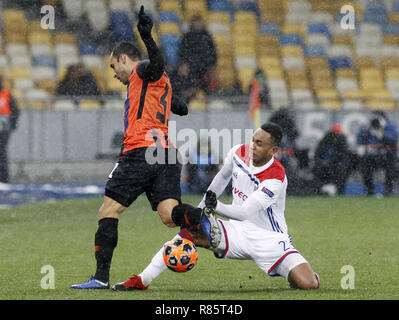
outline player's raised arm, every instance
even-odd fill
[[[159,49],[152,36],[151,31],[153,26],[153,22],[151,18],[144,12],[144,6],[141,6],[138,16],[138,21],[137,26],[140,36],[144,43],[147,49],[149,61],[145,61],[140,63],[137,68],[137,71],[141,79],[148,81],[155,81],[159,80],[162,76],[164,72],[165,68],[165,64],[163,56],[160,49]]]

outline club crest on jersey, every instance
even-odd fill
[[[273,197],[274,195],[274,193],[265,187],[264,187],[260,190],[263,192],[269,196],[269,197]]]
[[[233,172],[233,176],[236,180],[238,176],[237,172]]]

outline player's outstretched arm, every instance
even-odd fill
[[[160,49],[159,49],[152,36],[151,31],[153,26],[153,22],[151,18],[144,12],[144,6],[141,6],[138,16],[138,21],[137,26],[140,36],[144,43],[147,49],[149,59],[149,63],[148,61],[140,63],[138,67],[138,73],[140,77],[144,80],[149,81],[155,81],[159,80],[162,76],[164,72],[165,68],[165,64],[163,56]]]

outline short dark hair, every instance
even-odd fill
[[[271,141],[274,146],[279,146],[281,142],[283,135],[282,129],[278,124],[271,122],[267,122],[269,123],[264,123],[261,127],[261,129],[267,132],[271,135]]]
[[[112,55],[116,57],[119,61],[120,54],[126,54],[130,59],[135,60],[140,60],[141,58],[141,53],[139,49],[135,45],[130,42],[126,41],[123,41],[116,45],[116,46],[112,52]]]

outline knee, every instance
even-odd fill
[[[315,273],[311,273],[313,274],[297,276],[299,275],[293,276],[290,275],[288,279],[290,283],[291,288],[307,290],[312,289],[318,289],[319,287],[319,278],[317,274]]]

